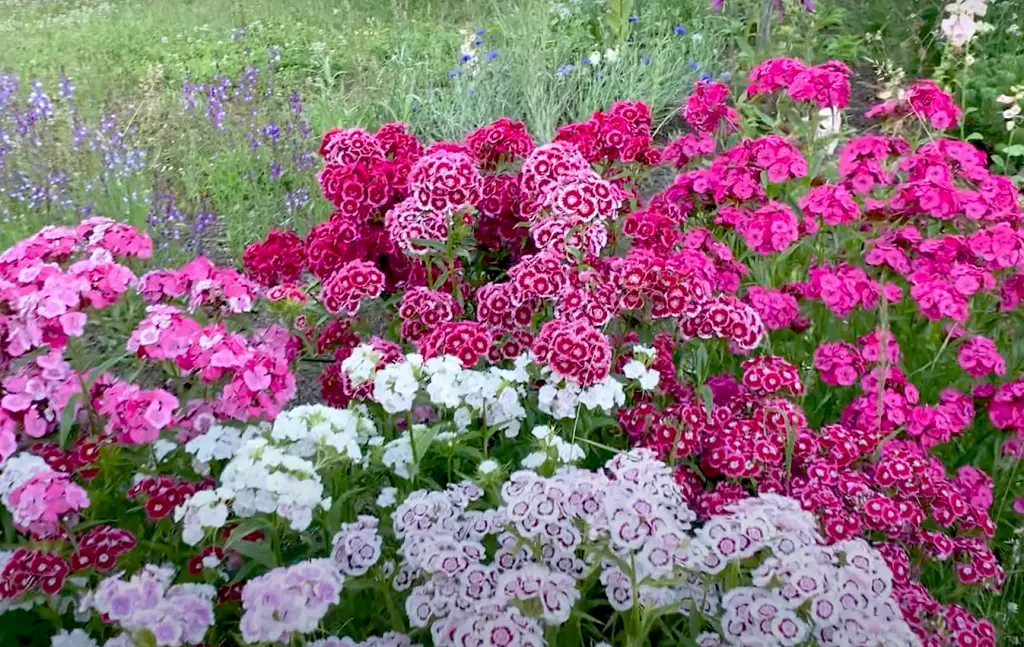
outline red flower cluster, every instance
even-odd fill
[[[553,141],[572,143],[589,163],[637,162],[643,164],[657,164],[661,158],[659,150],[652,147],[650,110],[647,105],[641,102],[620,101],[613,104],[607,112],[596,111],[587,122],[570,124],[559,128]]]
[[[407,255],[421,256],[436,250],[421,241],[428,240],[442,243],[448,238],[448,213],[424,209],[416,200],[410,199],[400,203],[387,212],[385,223],[387,234],[394,245]]]
[[[729,92],[729,87],[725,83],[700,80],[696,83],[692,92],[687,99],[683,111],[683,116],[694,133],[704,135],[715,132],[724,120],[728,128],[735,129],[738,121],[738,115],[726,102]]]
[[[609,374],[612,356],[611,346],[607,337],[591,325],[582,321],[551,320],[542,326],[533,344],[533,350],[538,362],[545,364],[558,376],[586,387],[601,381]]]
[[[447,355],[455,356],[461,361],[464,368],[470,368],[476,365],[480,358],[487,355],[492,343],[492,339],[487,327],[480,323],[469,321],[450,321],[441,324],[431,330],[417,342],[417,351],[426,359]]]
[[[425,211],[431,211],[442,214],[454,213],[481,200],[482,180],[474,160],[466,153],[444,150],[423,155],[414,165],[410,175],[411,198],[416,206]]]
[[[347,165],[367,161],[381,160],[385,158],[383,148],[377,138],[360,128],[339,129],[333,128],[324,133],[319,150],[320,156],[329,164]]]
[[[518,226],[522,221],[520,217],[520,179],[518,175],[502,174],[484,175],[480,200],[477,204],[478,220],[474,234],[477,241],[482,247],[492,251],[507,249],[514,254],[522,251],[523,232]]]
[[[736,298],[728,295],[719,295],[703,305],[695,316],[680,321],[680,332],[689,339],[694,337],[705,339],[719,338],[728,340],[731,346],[742,352],[749,351],[757,347],[766,333],[763,323],[755,310]]]
[[[376,211],[395,200],[393,178],[389,178],[390,164],[382,160],[370,164],[363,162],[347,164],[327,163],[317,176],[325,197],[335,205],[338,215],[360,221],[365,221]]]
[[[652,318],[677,317],[692,318],[699,315],[711,297],[712,288],[707,267],[702,261],[708,260],[702,255],[691,255],[684,252],[663,257],[641,250],[633,250],[625,258],[613,259],[611,279],[618,291],[618,309],[623,310],[638,310],[648,307]]]
[[[773,356],[758,356],[742,362],[743,374],[742,383],[750,393],[760,396],[775,394],[781,391],[787,391],[792,395],[803,395],[804,387],[799,377],[797,368],[781,357]]]
[[[305,247],[303,241],[293,232],[287,231],[271,230],[263,242],[254,243],[245,249],[243,263],[250,276],[260,284],[269,287],[297,281],[302,274],[305,258]]]
[[[56,553],[43,551],[39,549],[28,549],[18,547],[10,554],[0,574],[0,599],[5,600],[15,599],[34,589],[38,589],[46,595],[54,595],[62,589],[70,569],[66,561]]]
[[[497,170],[499,164],[509,164],[521,158],[526,158],[535,147],[523,123],[501,118],[489,125],[478,128],[466,136],[465,143],[479,162],[482,170],[492,172]]]
[[[145,498],[144,508],[147,516],[151,521],[165,518],[171,514],[175,508],[196,492],[214,487],[215,483],[210,479],[197,482],[193,482],[162,475],[155,477],[147,477],[140,480],[126,492],[129,499]]]
[[[133,534],[125,530],[105,525],[100,525],[92,528],[77,541],[77,548],[70,558],[71,570],[76,572],[92,568],[100,572],[107,572],[116,565],[117,557],[130,551],[136,546],[137,541]]]
[[[67,474],[73,474],[77,471],[80,477],[87,480],[92,478],[97,474],[98,470],[89,466],[93,465],[99,456],[99,443],[79,439],[69,451],[64,451],[58,443],[50,442],[40,442],[34,443],[27,448],[31,453],[44,459],[50,467],[55,471]]]
[[[407,290],[403,295],[397,313],[402,321],[400,332],[402,338],[412,342],[418,342],[422,337],[442,324],[453,321],[460,310],[454,298],[447,293],[432,291],[423,287],[418,287]]]
[[[354,317],[358,313],[362,300],[379,297],[384,288],[385,276],[374,264],[364,261],[353,261],[346,264],[325,280],[321,288],[320,297],[325,309],[332,314],[343,314]]]

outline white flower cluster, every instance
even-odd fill
[[[8,459],[0,473],[0,502],[6,508],[10,509],[10,495],[19,487],[37,474],[52,471],[48,463],[42,458],[28,452],[21,452]]]
[[[457,430],[461,432],[466,431],[477,419],[489,428],[503,432],[508,437],[516,437],[527,414],[523,402],[530,377],[526,370],[533,358],[527,352],[517,359],[512,370],[493,367],[483,370],[464,369],[457,357],[441,356],[424,361],[420,354],[407,354],[404,360],[376,368],[381,355],[366,344],[357,347],[341,367],[349,382],[355,389],[366,383],[372,383],[372,398],[389,414],[403,414],[411,411],[417,401],[452,411]]]
[[[1024,85],[1016,85],[1010,87],[1010,95],[1001,95],[996,98],[997,102],[1005,106],[1002,112],[1002,116],[1005,121],[1005,126],[1007,131],[1012,131],[1016,129],[1018,123],[1021,119],[1022,111],[1022,105],[1024,105]]]
[[[622,372],[624,376],[631,380],[637,381],[641,389],[646,391],[650,391],[656,388],[660,378],[660,374],[655,370],[649,368],[639,360],[632,359],[623,366]]]
[[[319,405],[303,405],[281,413],[273,424],[270,436],[277,445],[287,445],[289,454],[307,458],[332,450],[340,457],[358,461],[362,456],[361,447],[377,434],[377,430],[370,416],[360,409],[337,409]]]
[[[536,426],[531,433],[539,441],[540,449],[531,453],[523,459],[521,463],[524,468],[531,469],[538,468],[550,460],[554,460],[561,464],[570,464],[585,458],[585,453],[579,445],[566,441],[560,437],[556,431],[547,426]]]
[[[358,642],[348,637],[331,637],[319,640],[309,644],[309,647],[421,647],[418,643],[412,643],[407,635],[396,632],[388,632],[380,636],[369,637],[364,642]]]
[[[402,541],[394,586],[399,590],[411,589],[405,607],[413,627],[429,627],[436,645],[481,644],[490,629],[506,632],[515,640],[542,645],[544,628],[565,623],[582,594],[576,584],[597,572],[611,606],[620,612],[639,606],[688,614],[697,609],[717,630],[700,634],[699,645],[790,646],[811,642],[822,646],[917,647],[921,644],[904,620],[892,595],[892,575],[883,558],[862,539],[826,546],[817,532],[815,518],[792,499],[770,494],[743,501],[694,530],[695,516],[685,504],[669,467],[641,448],[615,457],[598,473],[566,466],[547,479],[529,471],[514,472],[502,488],[503,506],[492,510],[470,509],[484,492],[470,482],[450,486],[446,491],[416,490],[391,513],[395,535]],[[738,588],[721,575],[729,565],[743,570]],[[484,542],[494,535],[498,548],[489,562]],[[520,610],[531,608],[538,611],[526,616]]]
[[[399,477],[405,479],[411,478],[411,470],[415,461],[408,431],[385,445],[382,460],[383,464],[394,472]],[[415,434],[422,430],[423,425],[414,425],[412,430]]]
[[[183,540],[193,546],[201,538],[205,527],[214,527],[205,521],[220,522],[221,526],[226,520],[226,505],[230,503],[231,511],[238,517],[249,517],[261,513],[274,513],[289,521],[290,528],[297,531],[304,530],[312,521],[315,508],[330,509],[331,499],[323,496],[323,484],[314,464],[308,460],[291,454],[261,436],[245,442],[236,455],[225,467],[220,478],[220,487],[210,491],[215,497],[197,497],[198,493],[185,501],[175,510],[175,520],[183,522]]]
[[[392,514],[395,535],[403,541],[398,553],[405,559],[395,577],[394,588],[404,590],[418,580],[406,601],[406,610],[413,627],[429,627],[436,647],[469,644],[494,644],[492,637],[498,635],[509,638],[500,644],[544,644],[542,620],[523,615],[514,602],[535,599],[540,603],[543,622],[552,626],[564,623],[579,595],[573,579],[552,571],[543,565],[505,558],[528,551],[507,545],[498,551],[493,564],[482,563],[487,551],[480,540],[501,530],[504,520],[499,511],[469,511],[468,505],[482,496],[482,490],[470,483],[449,486],[445,491],[420,490],[412,493]]]
[[[747,645],[784,646],[804,644],[809,638],[822,647],[920,647],[920,640],[907,625],[892,594],[892,573],[883,558],[862,539],[849,540],[826,547],[817,532],[815,518],[795,501],[771,493],[735,504],[730,515],[714,517],[702,528],[677,561],[707,574],[718,574],[730,563],[769,553],[751,572],[751,585],[726,590],[721,599],[721,635],[705,634],[703,645]]]
[[[342,362],[341,369],[347,375],[350,385],[354,389],[368,382],[372,382],[376,373],[376,368],[382,357],[381,353],[373,348],[370,344],[361,344],[352,350],[351,354]]]
[[[229,513],[242,517],[273,513],[288,521],[293,530],[304,530],[311,522],[316,508],[329,509],[331,497],[325,497],[319,470],[339,460],[359,460],[364,455],[360,447],[376,437],[376,429],[365,412],[357,408],[342,410],[312,404],[283,412],[271,426],[250,427],[242,434],[217,426],[186,444],[186,449],[200,464],[230,458],[220,475],[219,488],[197,492],[175,509],[175,520],[182,523],[184,541],[190,545],[197,544],[208,529],[218,529],[226,523]]]
[[[381,555],[382,539],[377,531],[378,521],[376,517],[363,515],[358,517],[356,522],[342,524],[341,528],[332,541],[332,559],[339,567],[342,573],[347,576],[357,576],[364,575],[379,559]]]
[[[389,364],[376,372],[373,382],[373,398],[389,413],[394,414],[407,412],[411,410],[420,386],[417,376],[418,370],[422,364],[422,357],[416,354],[410,354],[405,361]]]
[[[70,631],[62,630],[56,634],[51,639],[51,647],[98,647],[98,645],[84,630],[76,628]]]
[[[945,6],[947,14],[941,24],[941,30],[951,45],[957,48],[961,48],[968,44],[978,33],[985,33],[994,29],[991,24],[977,20],[977,17],[983,17],[987,12],[987,0],[958,0]]]
[[[558,420],[576,417],[578,408],[582,406],[590,410],[599,410],[608,415],[625,403],[625,393],[621,383],[609,373],[603,380],[585,388],[573,381],[559,379],[553,379],[541,387],[538,392],[538,409]]]
[[[193,468],[199,473],[207,476],[210,472],[209,463],[215,460],[228,460],[234,456],[242,442],[243,432],[233,427],[218,425],[213,425],[204,433],[185,443],[185,451],[193,457]],[[258,433],[259,429],[255,427],[251,428]],[[249,433],[251,437],[256,433]]]

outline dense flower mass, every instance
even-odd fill
[[[1013,529],[1024,508],[1017,462],[1024,456],[1024,356],[1016,339],[1024,290],[1024,241],[1019,190],[972,144],[934,134],[959,122],[961,109],[936,84],[922,80],[869,114],[888,118],[878,134],[830,133],[823,147],[813,115],[838,114],[850,100],[850,70],[842,63],[768,59],[749,72],[746,101],[732,101],[725,81],[701,80],[679,111],[681,133],[662,150],[655,145],[652,111],[641,102],[621,101],[558,129],[552,142],[534,142],[522,123],[502,118],[453,141],[423,145],[404,124],[329,130],[321,140],[319,183],[332,214],[304,235],[275,229],[247,249],[237,269],[199,256],[179,268],[151,268],[152,242],[134,227],[94,217],[75,227],[47,227],[0,254],[0,493],[7,551],[0,551],[0,609],[40,615],[58,647],[304,644],[319,647],[553,646],[601,636],[613,644],[760,645],[994,647],[1004,614],[983,618],[996,591],[1012,594],[1020,568]],[[989,474],[975,459],[1000,456]]]

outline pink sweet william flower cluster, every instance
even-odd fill
[[[163,430],[171,427],[175,420],[175,411],[179,405],[178,398],[163,389],[145,390],[131,383],[120,382],[103,389],[98,398],[97,412],[109,417],[104,431],[118,442],[141,444],[154,442]]]
[[[83,336],[89,316],[88,309],[105,309],[136,284],[136,276],[125,266],[114,262],[114,251],[130,256],[147,255],[146,249],[133,242],[138,230],[121,227],[109,235],[97,234],[112,222],[105,219],[92,219],[73,229],[48,227],[0,254],[0,307],[4,312],[0,321],[3,337],[0,341],[0,366],[6,365],[10,357],[17,357],[44,346],[56,349],[64,348],[69,338]],[[76,254],[85,257],[64,267],[59,264],[69,262]]]
[[[53,470],[44,460],[32,454],[22,453],[11,458],[0,474],[0,501],[10,513],[17,529],[38,539],[57,539],[63,536],[65,523],[74,523],[78,512],[89,505],[89,499],[85,490],[71,479],[70,475]]]
[[[785,88],[792,100],[813,102],[820,108],[845,108],[849,100],[850,92],[849,77],[853,74],[846,65],[838,61],[832,61],[819,65],[809,67],[799,60],[784,58],[766,60],[753,68],[749,76],[749,84],[746,91],[748,96],[773,93],[778,90]]]
[[[962,111],[951,95],[939,87],[937,83],[931,80],[920,80],[899,96],[872,108],[864,115],[869,118],[899,118],[908,116],[925,122],[937,130],[947,130],[958,124],[962,116]]]
[[[683,118],[694,132],[700,134],[707,134],[714,133],[724,122],[727,128],[735,129],[737,125],[738,115],[735,110],[729,107],[726,102],[729,92],[729,87],[725,83],[700,80],[696,83],[683,108]]]
[[[289,335],[280,326],[258,331],[249,338],[227,330],[223,324],[202,325],[171,305],[149,306],[147,317],[140,322],[128,340],[127,349],[140,357],[172,361],[184,374],[194,374],[205,384],[221,386],[221,391],[209,404],[213,413],[219,417],[242,420],[253,418],[273,419],[295,392],[295,378],[288,365],[295,353]],[[180,404],[174,396],[162,390],[143,392],[133,385],[121,383],[110,388],[98,399],[103,411],[118,416],[108,426],[109,432],[125,442],[152,442],[168,425],[188,422],[174,411]]]
[[[14,430],[19,427],[31,438],[40,438],[56,430],[66,406],[81,407],[80,403],[71,404],[72,396],[81,391],[81,377],[64,358],[63,350],[54,349],[38,355],[12,372],[0,382],[0,438],[8,437],[6,442],[0,441],[0,463],[10,452],[2,448],[12,446]]]
[[[238,314],[251,311],[258,294],[258,287],[244,275],[231,268],[219,268],[204,257],[198,257],[179,269],[156,270],[143,276],[138,290],[148,304],[171,302],[183,302],[190,312],[199,309],[225,315]]]

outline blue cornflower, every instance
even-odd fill
[[[723,72],[719,77],[721,81],[725,82],[729,82],[731,79],[731,73],[729,72]]]
[[[648,54],[644,54],[641,58],[642,63],[645,67],[651,63],[651,56]]]
[[[679,36],[683,36],[687,34],[688,30],[683,25],[677,25],[674,29],[674,33]]]
[[[706,72],[701,75],[700,80],[703,81],[710,81],[712,78],[711,74],[710,74]]]
[[[589,56],[584,56],[581,60],[581,64],[585,65],[589,65],[590,64],[590,60]]]
[[[498,58],[500,53],[499,50],[490,50],[486,55],[486,61],[491,62]]]
[[[602,71],[598,71],[595,76],[596,80],[599,81],[603,81],[606,77],[605,73]]]
[[[482,36],[485,32],[486,31],[482,28],[479,28],[475,30],[475,34],[478,36]]]
[[[575,66],[566,64],[567,65],[562,65],[557,68],[556,72],[556,76],[561,78],[573,71],[574,67]]]
[[[465,53],[460,56],[460,60],[463,62],[469,62],[472,58],[471,54]]]
[[[639,22],[639,20],[638,16],[634,15],[630,15],[628,18],[629,22],[634,24]]]
[[[463,72],[462,68],[454,68],[448,72],[448,78],[453,79],[461,75]]]
[[[475,46],[479,46],[483,44],[483,40],[481,38],[477,38],[473,41],[473,45]]]
[[[701,70],[702,66],[698,62],[693,59],[689,59],[687,62],[687,66],[691,69],[697,71]]]
[[[468,96],[473,96],[475,93],[475,89],[471,87],[465,89],[465,94]]]

